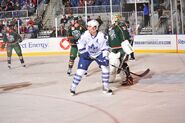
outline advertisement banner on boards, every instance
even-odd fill
[[[167,51],[176,51],[176,35],[136,35],[134,38],[134,49],[137,50],[148,50],[152,51],[151,50],[155,51],[160,50],[161,52],[161,50],[169,52]]]
[[[24,53],[31,52],[64,52],[69,51],[70,47],[70,43],[67,38],[47,38],[45,39],[27,39],[20,43],[21,48]]]
[[[178,48],[178,52],[182,52],[185,53],[185,35],[179,35],[177,36]]]

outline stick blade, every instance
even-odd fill
[[[139,74],[137,74],[132,72],[130,73],[136,76],[143,77],[149,73],[150,71],[149,67],[148,69],[146,69],[143,73]]]

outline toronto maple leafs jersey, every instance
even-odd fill
[[[98,56],[104,51],[109,51],[110,48],[108,44],[108,39],[107,35],[106,37],[104,33],[100,32],[98,32],[96,36],[92,36],[89,32],[88,30],[86,31],[85,32],[82,36],[81,34],[81,36],[77,43],[78,49],[79,49],[79,53],[81,53],[81,54],[85,52],[87,52],[91,55],[89,56],[95,58]]]

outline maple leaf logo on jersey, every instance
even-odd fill
[[[93,43],[90,47],[89,45],[88,48],[89,53],[92,53],[93,54],[97,52],[98,50],[98,46],[95,46]]]

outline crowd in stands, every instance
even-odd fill
[[[19,32],[20,34],[25,36],[25,34],[30,34],[26,37],[29,38],[36,38],[38,33],[42,28],[42,19],[41,17],[37,15],[37,16],[33,18],[29,17],[29,18],[24,20],[18,17],[16,18],[9,19],[5,18],[2,20],[0,20],[0,33],[3,33],[3,30],[5,26],[11,25],[15,31]]]
[[[63,15],[60,21],[60,23],[59,27],[57,31],[58,37],[66,37],[68,34],[68,28],[69,30],[70,26],[74,26],[72,24],[72,22],[75,18],[82,28],[86,29],[86,23],[84,18],[81,17],[83,16],[74,17],[73,14],[69,14],[67,15]],[[96,18],[91,18],[91,16],[87,16],[87,22],[93,19],[96,19],[99,23],[99,29],[103,23],[102,18],[101,20],[101,16],[97,16]],[[50,37],[56,37],[56,29],[54,26],[53,29],[50,35]]]
[[[63,1],[65,6],[68,7],[80,7],[85,5],[85,1],[87,1],[87,5],[89,6],[93,6],[106,5],[110,5],[110,0],[65,0]],[[119,5],[121,1],[122,0],[112,0],[112,4],[115,5]]]
[[[39,5],[41,1],[42,2],[44,0],[39,0],[37,4],[37,1],[38,0],[0,0],[0,12],[3,11],[8,11],[23,10],[28,10],[28,14],[29,16],[33,14],[36,10],[37,6],[38,3]]]

